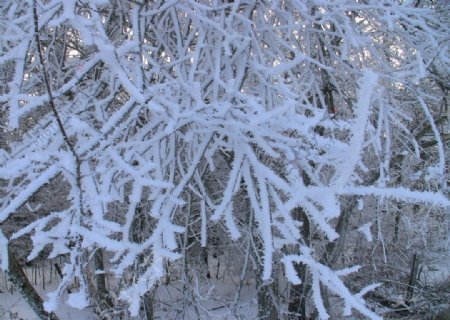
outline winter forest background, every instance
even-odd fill
[[[380,319],[384,318],[443,319],[450,300],[449,183],[450,175],[449,39],[450,6],[447,1],[413,0],[243,0],[237,1],[195,0],[1,0],[0,5],[0,261],[0,319]]]

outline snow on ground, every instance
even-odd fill
[[[187,287],[184,292],[182,281],[173,281],[168,285],[161,285],[157,288],[155,302],[155,319],[199,319],[210,319],[214,320],[249,319],[255,319],[257,314],[255,283],[253,279],[245,279],[237,299],[237,289],[239,281],[237,277],[226,277],[219,279],[199,279],[197,285]],[[18,290],[12,287],[5,274],[0,272],[0,320],[40,320],[29,306]],[[57,288],[58,282],[58,276],[54,268],[50,268],[50,262],[45,262],[44,267],[34,268],[26,268],[25,272],[28,278],[37,290],[41,297],[46,298],[46,294]],[[93,307],[89,306],[82,311],[71,307],[62,301],[56,313],[61,320],[94,320],[98,319],[93,312]],[[197,307],[193,307],[192,301],[196,302]],[[62,300],[67,301],[67,294]],[[131,319],[140,319],[138,316]],[[45,290],[43,281],[45,279]]]
[[[39,320],[39,319],[17,289],[11,286],[4,273],[0,273],[0,320]],[[40,268],[39,271],[33,268],[26,268],[25,272],[33,284],[37,284],[34,286],[42,298],[46,298],[46,293],[56,289],[57,285],[57,274],[50,274],[56,272],[47,268]],[[56,313],[61,320],[96,320],[91,307],[81,310],[72,308],[66,304],[62,304]],[[43,288],[43,279],[45,279],[45,291]]]
[[[157,289],[155,303],[155,319],[210,319],[214,320],[255,319],[257,313],[255,283],[252,277],[245,279],[238,298],[237,296],[238,278],[224,275],[225,270],[221,270],[220,279],[214,279],[217,271],[213,268],[212,279],[204,278],[192,281],[190,286],[185,289],[181,280],[173,281],[168,285],[160,285]],[[39,320],[17,290],[11,289],[11,285],[6,279],[6,275],[0,272],[0,320]],[[421,262],[423,267],[420,281],[425,281],[430,285],[437,284],[450,277],[450,254],[448,250],[444,250],[431,258]],[[37,268],[26,268],[25,271],[28,277],[43,298],[49,292],[55,289],[59,278],[54,269],[50,267],[50,262],[45,262],[44,266]],[[83,310],[74,309],[62,302],[56,313],[61,320],[92,320],[97,319],[93,312],[93,307],[89,306]],[[43,281],[45,278],[45,290]],[[285,287],[286,283],[280,285]],[[196,302],[194,307],[192,301]],[[67,296],[62,299],[67,300]]]
[[[26,320],[40,320],[22,297],[19,292],[15,291],[13,294],[4,292],[0,293],[0,320],[17,320],[21,319]],[[71,308],[67,306],[62,306],[56,313],[60,319],[65,320],[91,320],[98,319],[92,314],[92,310],[88,308],[84,310],[79,310]]]

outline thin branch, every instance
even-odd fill
[[[54,115],[57,122],[58,127],[62,135],[66,145],[67,145],[75,160],[76,164],[76,180],[77,186],[79,193],[79,201],[80,211],[82,215],[84,215],[83,202],[83,198],[81,184],[81,160],[76,152],[73,144],[70,140],[64,127],[59,113],[56,107],[50,84],[50,80],[47,71],[43,56],[40,42],[39,31],[39,20],[37,12],[37,1],[35,0],[33,2],[33,13],[35,34],[34,34],[37,47],[39,61],[42,67],[42,71],[47,92],[49,96],[49,103]]]

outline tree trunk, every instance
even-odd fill
[[[110,295],[106,287],[106,277],[104,273],[95,273],[94,278],[95,276],[96,290],[96,295],[95,293],[97,304],[97,311],[101,318],[101,314],[103,314],[113,307],[113,303],[111,299]],[[99,248],[95,252],[93,258],[95,271],[104,271],[103,249]]]
[[[257,236],[253,235],[254,242],[256,247],[253,251],[254,260],[256,263],[256,272],[255,279],[257,292],[258,312],[258,319],[271,320],[277,320],[281,317],[278,316],[277,300],[277,296],[275,288],[277,288],[277,279],[275,278],[272,283],[265,283],[262,281],[263,267],[258,261],[260,262],[259,253],[263,251],[263,243],[261,239]]]
[[[343,251],[347,231],[349,216],[350,218],[351,213],[357,205],[357,201],[355,197],[352,197],[348,203],[344,204],[342,208],[336,225],[335,230],[339,235],[337,239],[331,242],[326,245],[326,249],[322,258],[321,262],[332,268],[334,267]]]
[[[408,285],[408,287],[406,297],[406,301],[408,301],[412,299],[414,292],[415,285],[416,283],[419,266],[419,255],[416,253],[414,253],[412,259],[410,274]]]
[[[288,306],[289,315],[289,319],[307,319],[306,310],[306,300],[311,287],[306,279],[307,273],[306,266],[303,264],[296,264],[295,269],[297,273],[302,281],[302,284],[292,285],[290,289],[290,298]]]
[[[15,258],[14,252],[13,252],[8,248],[9,263],[9,267],[8,276],[10,281],[16,286],[23,297],[39,318],[43,320],[60,320],[54,313],[49,313],[45,311],[43,305],[43,301],[32,285],[27,278],[22,268],[19,263]]]
[[[307,267],[303,264],[296,264],[295,269],[300,278],[302,283],[296,285],[292,285],[290,291],[289,295],[290,299],[288,305],[289,319],[307,319],[306,308],[306,301],[310,291],[311,286],[307,278]],[[293,217],[296,221],[300,221],[303,223],[302,230],[302,235],[303,239],[307,245],[309,245],[310,231],[309,220],[306,214],[302,208],[298,207],[293,210]]]
[[[143,209],[147,203],[143,201],[136,209],[135,217],[133,223],[131,235],[133,241],[137,243],[142,243],[143,240],[148,233],[150,228],[148,219],[147,218],[147,212]],[[154,311],[153,302],[154,293],[155,289],[149,289],[141,298],[141,308],[144,312],[144,320],[153,320]],[[144,256],[140,254],[138,261],[140,264],[144,262]],[[137,268],[133,271],[139,273]]]
[[[277,320],[279,319],[278,315],[278,311],[274,302],[275,295],[273,289],[277,282],[274,283],[266,284],[262,282],[261,277],[262,272],[262,268],[258,268],[258,273],[256,276],[256,284],[258,292],[257,296],[258,302],[258,319],[271,320]]]
[[[151,291],[146,292],[142,298],[142,302],[145,316],[144,320],[153,320],[154,313],[153,304],[153,295],[154,291],[153,290]]]

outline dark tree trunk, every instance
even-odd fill
[[[419,268],[419,255],[416,253],[414,253],[412,259],[410,274],[409,279],[407,292],[406,296],[406,300],[408,301],[412,299],[414,292],[415,285],[417,280],[417,276]]]
[[[295,268],[299,276],[303,283],[296,285],[292,285],[290,291],[290,298],[288,306],[289,315],[289,319],[306,319],[306,301],[308,294],[310,290],[310,286],[306,279],[307,274],[306,270],[306,266],[303,264],[296,264]]]
[[[289,295],[290,299],[288,305],[289,319],[307,319],[306,308],[306,303],[311,287],[311,286],[307,278],[307,269],[305,265],[300,263],[295,265],[296,271],[302,282],[297,285],[292,285],[290,291]],[[302,235],[303,239],[307,245],[309,245],[310,233],[310,229],[309,220],[306,214],[302,208],[298,207],[293,211],[293,217],[296,221],[300,221],[303,223],[302,230]]]
[[[9,267],[8,276],[10,281],[16,286],[23,297],[34,311],[39,318],[43,320],[60,320],[54,313],[49,313],[45,311],[43,305],[43,301],[32,285],[27,278],[20,264],[15,258],[14,252],[13,252],[8,248],[9,263]]]
[[[147,291],[142,298],[142,302],[145,316],[144,320],[153,320],[154,316],[153,301],[153,295],[154,291]]]
[[[106,286],[106,277],[104,273],[94,274],[96,286],[96,298],[98,305],[98,312],[100,315],[106,312],[113,307],[113,303],[109,293]],[[95,271],[99,270],[100,271],[104,271],[103,249],[99,248],[95,252],[93,257],[94,259],[94,265]]]
[[[350,199],[349,198],[349,202],[343,205],[336,225],[335,230],[339,235],[337,239],[327,244],[326,247],[323,258],[322,257],[321,262],[332,268],[337,262],[342,252],[343,247],[345,242],[348,224],[348,220],[352,211],[353,211],[356,206],[357,202],[355,197],[354,197]]]
[[[262,280],[263,270],[263,266],[257,261],[261,260],[258,258],[259,254],[263,251],[263,242],[258,236],[254,236],[254,242],[256,247],[253,251],[254,261],[256,261],[256,272],[255,279],[257,292],[258,312],[258,319],[271,320],[276,320],[280,319],[277,306],[278,302],[278,297],[276,288],[278,284],[276,278],[270,283],[264,283]]]
[[[258,319],[271,320],[277,320],[279,319],[278,315],[278,311],[275,304],[275,298],[276,298],[274,290],[275,283],[266,284],[262,282],[261,278],[262,272],[262,267],[256,276],[256,284],[258,292],[257,296],[258,302]]]
[[[151,227],[148,219],[147,212],[143,209],[147,203],[143,202],[136,209],[135,216],[132,227],[131,237],[134,242],[138,243],[142,243],[143,239],[147,236],[150,231]],[[154,289],[149,289],[141,298],[141,309],[144,313],[145,320],[153,320],[154,314],[154,305],[153,307],[154,299]],[[144,263],[144,256],[140,255],[138,259],[139,263]],[[139,272],[136,268],[134,272]]]

